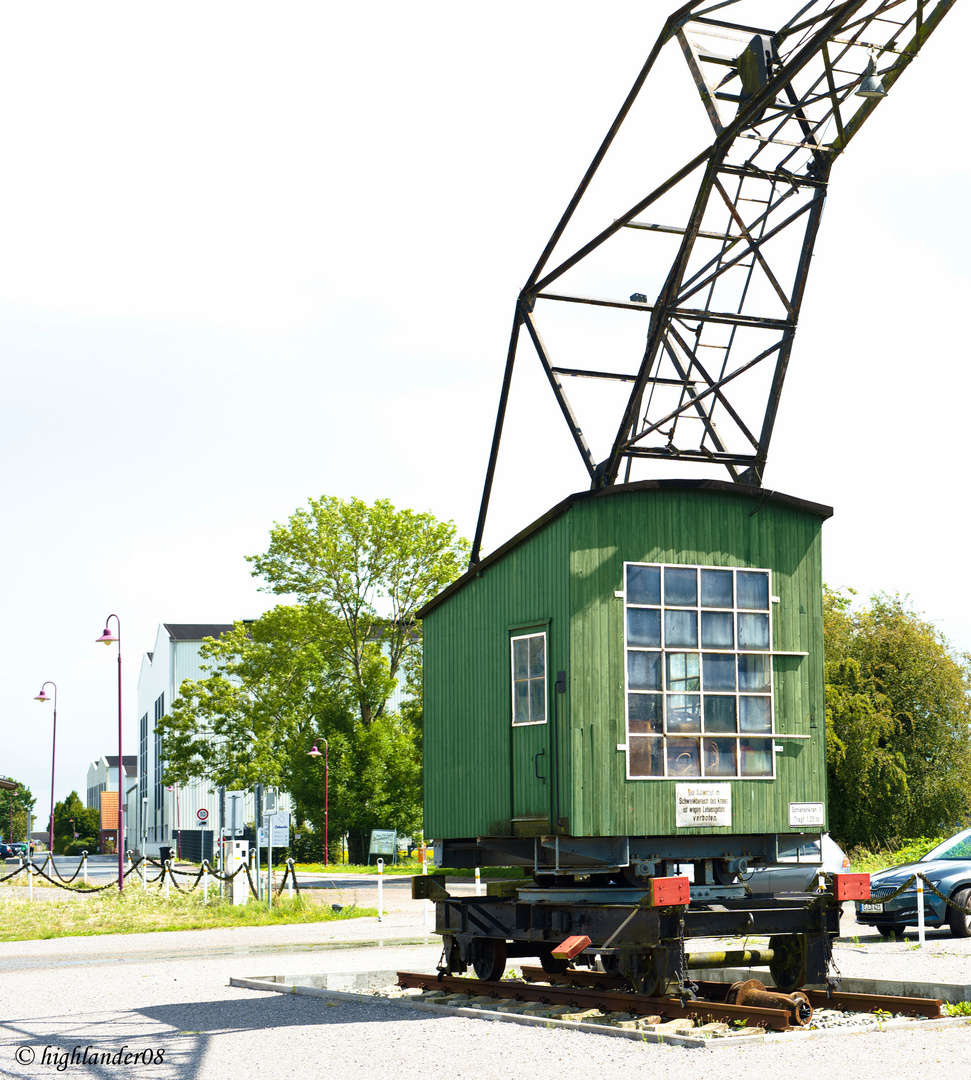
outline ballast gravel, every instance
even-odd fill
[[[380,924],[373,918],[341,923],[0,943],[0,1077],[184,1078],[188,1080],[233,1080],[240,1077],[321,1080],[554,1080],[588,1076],[603,1080],[648,1076],[722,1080],[731,1072],[753,1080],[816,1076],[935,1078],[966,1075],[971,1054],[971,1025],[938,1027],[917,1022],[885,1031],[877,1025],[838,1037],[808,1033],[795,1040],[751,1040],[742,1045],[691,1048],[607,1037],[583,1032],[415,1011],[384,1002],[348,1001],[265,992],[229,986],[230,978],[381,969],[433,970],[441,949],[423,926],[421,904],[402,899]],[[921,950],[912,941],[887,942],[854,923],[848,910],[834,957],[844,976],[971,985],[971,941],[933,930]]]

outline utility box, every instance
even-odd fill
[[[228,839],[223,841],[224,847],[224,871],[226,876],[236,874],[227,885],[233,905],[241,905],[247,903],[250,893],[247,873],[245,869],[235,872],[241,867],[245,867],[249,859],[249,842],[245,840]]]

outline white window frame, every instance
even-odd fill
[[[510,637],[511,712],[512,726],[518,728],[548,723],[549,704],[548,697],[548,648],[547,635],[545,630],[528,633],[515,634]],[[516,680],[515,647],[517,641],[527,641],[537,638],[541,638],[543,642],[543,672],[542,676],[543,692],[544,714],[542,719],[532,719],[532,696],[529,692],[529,684],[534,681],[539,681],[539,677],[530,678],[528,674],[526,679],[527,687],[527,714],[531,718],[524,721],[516,721],[516,691],[517,683],[525,680]]]
[[[760,567],[731,567],[694,564],[657,563],[625,561],[622,596],[624,603],[624,698],[626,774],[630,780],[771,780],[776,778],[774,743],[775,736],[774,683],[772,607],[774,601],[771,570]],[[768,689],[764,691],[740,690],[738,683],[737,658],[735,691],[705,690],[703,674],[705,654],[766,656],[768,663]],[[633,610],[659,610],[661,627],[659,646],[644,646],[628,644],[628,611]],[[661,699],[661,732],[656,734],[631,732],[630,699],[641,693]],[[696,570],[697,595],[695,605],[666,604],[664,596],[664,570],[669,569]],[[659,654],[660,685],[657,690],[630,690],[628,658],[631,652]],[[659,604],[632,601],[628,596],[628,570],[630,566],[657,568],[660,573],[661,592]],[[699,731],[668,732],[668,700],[676,695],[697,695],[699,704]],[[732,612],[734,647],[729,649],[702,646],[702,616],[703,612]],[[700,572],[706,570],[732,571],[732,606],[702,606]],[[690,611],[696,614],[697,642],[695,646],[667,646],[665,638],[665,611]],[[667,658],[673,655],[693,655],[698,657],[698,690],[671,690],[668,685]],[[705,731],[705,699],[720,696],[735,700],[735,732]],[[741,573],[764,573],[767,577],[767,609],[739,607],[737,574]],[[766,648],[740,647],[738,643],[739,614],[766,614],[768,618],[768,642]],[[730,739],[736,744],[734,773],[705,772],[705,741]],[[632,771],[632,742],[653,739],[661,750],[663,775],[646,775]],[[768,703],[769,728],[764,732],[744,732],[738,727],[742,698],[762,698]],[[686,773],[671,771],[667,751],[669,738],[694,743],[698,753],[699,773]],[[768,752],[769,772],[756,775],[742,773],[741,743],[760,743],[757,753]]]

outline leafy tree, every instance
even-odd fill
[[[385,499],[370,506],[358,499],[346,500],[325,496],[296,511],[285,525],[274,524],[267,553],[249,557],[255,575],[267,581],[264,591],[295,596],[299,604],[320,606],[338,618],[339,635],[332,641],[333,655],[347,665],[350,685],[356,695],[362,723],[366,725],[383,711],[405,659],[419,649],[419,629],[415,616],[424,603],[458,576],[469,552],[467,543],[456,536],[453,522],[439,522],[430,514],[396,509]]]
[[[944,636],[912,610],[900,596],[878,595],[860,612],[851,611],[849,598],[827,589],[825,603],[827,741],[831,831],[849,843],[879,843],[902,836],[935,835],[952,828],[967,816],[971,794],[971,710],[969,657],[952,653]]]
[[[364,502],[323,497],[272,530],[269,552],[249,559],[272,593],[295,595],[297,604],[279,606],[253,622],[236,624],[231,632],[201,647],[211,675],[186,684],[158,729],[163,735],[167,783],[202,777],[216,786],[249,786],[255,783],[276,784],[293,794],[299,818],[324,831],[324,763],[307,756],[314,737],[321,736],[329,743],[329,824],[332,837],[348,832],[353,857],[358,857],[367,830],[381,826],[409,833],[420,826],[420,628],[414,617],[420,606],[458,575],[468,551],[450,523],[439,523],[431,515],[397,510],[381,499],[369,508]],[[389,709],[389,699],[401,683],[413,694],[399,714]]]
[[[73,790],[64,801],[56,803],[54,809],[54,845],[55,853],[64,853],[74,842],[74,833],[81,840],[88,841],[87,849],[92,852],[97,850],[97,841],[100,831],[100,810],[93,808],[87,808],[81,801],[77,792]]]
[[[0,787],[0,834],[5,835],[9,841],[22,840],[26,838],[28,812],[33,810],[36,800],[27,786],[11,777],[2,777],[18,786],[15,792]],[[10,836],[11,819],[13,831]]]

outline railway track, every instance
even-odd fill
[[[630,992],[622,978],[601,973],[570,970],[561,975],[550,974],[538,967],[523,966],[521,980],[480,980],[457,976],[404,972],[397,972],[398,986],[428,991],[439,990],[501,1000],[599,1010],[605,1013],[628,1013],[637,1016],[661,1016],[671,1020],[692,1019],[699,1023],[733,1023],[775,1031],[786,1031],[808,1024],[814,1008],[825,1007],[865,1013],[877,1012],[933,1019],[941,1015],[942,1000],[833,992],[831,996],[822,991],[804,990],[787,997],[771,990],[763,994],[757,989],[750,996],[750,1003],[740,1004],[727,1000],[735,988],[726,983],[710,982],[697,983],[699,997],[683,1001],[674,995],[653,997]]]

